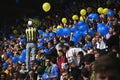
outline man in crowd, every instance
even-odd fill
[[[26,48],[26,67],[28,71],[30,67],[30,53],[32,53],[32,60],[35,60],[36,48],[37,32],[37,30],[34,26],[33,28],[33,24],[32,21],[28,21],[28,29],[27,27],[26,32],[27,43]]]

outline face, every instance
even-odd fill
[[[45,62],[46,66],[49,65],[50,65],[50,60],[48,59],[45,60],[46,64]]]
[[[48,46],[49,49],[50,47],[51,49],[52,45],[49,41]]]
[[[62,75],[64,80],[68,80],[68,74],[69,73],[66,72],[62,73]]]

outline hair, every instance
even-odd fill
[[[88,54],[84,56],[84,61],[88,63],[89,64],[95,61],[95,58],[93,54]]]
[[[116,58],[117,57],[112,57],[108,55],[107,55],[100,57],[95,63],[95,71],[96,73],[101,72],[113,72],[114,71],[120,73],[120,59]]]
[[[51,40],[47,43],[51,43],[52,46],[54,44],[53,41],[54,40]]]
[[[51,57],[50,60],[53,64],[56,64],[57,59],[55,58],[57,57]]]

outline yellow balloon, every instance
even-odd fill
[[[86,15],[86,10],[84,9],[83,8],[80,12],[80,13],[82,16]]]
[[[85,16],[80,16],[80,21],[84,21],[86,19]]]
[[[66,18],[62,18],[62,23],[66,24],[67,23],[67,19]]]
[[[102,13],[104,14],[108,14],[106,13],[110,10],[108,8],[104,8]]]
[[[42,5],[43,10],[46,12],[48,12],[51,8],[51,7],[50,3],[46,2]]]
[[[89,7],[86,9],[89,14],[92,10],[92,9],[93,8]]]
[[[100,6],[97,10],[98,13],[101,14],[103,13],[103,8],[101,7]]]
[[[13,33],[16,34],[19,32],[15,29],[14,31],[13,29]]]
[[[57,29],[59,28],[63,28],[60,24],[59,26],[58,24]]]
[[[78,15],[73,15],[72,18],[74,20],[78,20]]]

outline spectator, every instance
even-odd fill
[[[32,21],[28,21],[28,26],[29,26],[26,30],[26,34],[27,38],[26,36],[27,40],[26,51],[26,67],[28,71],[30,69],[29,65],[30,67],[30,53],[32,53],[32,60],[35,60],[36,48],[37,32],[36,29],[37,31],[37,29],[33,27],[33,25]],[[31,34],[30,35],[30,33],[31,33]]]
[[[50,62],[51,66],[52,64],[51,73],[49,74],[50,75],[45,78],[48,79],[50,78],[52,80],[59,80],[60,76],[59,68],[57,64],[56,65],[56,61],[57,61],[55,57],[51,57]]]

